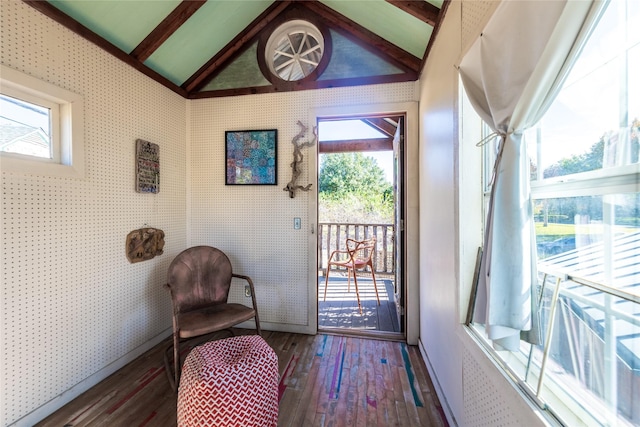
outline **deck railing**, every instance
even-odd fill
[[[376,237],[376,249],[373,255],[373,260],[376,274],[395,274],[394,241],[394,224],[366,224],[344,223],[318,223],[318,267],[319,271],[325,271],[331,253],[336,249],[345,250],[346,238],[351,238],[357,240],[364,240],[372,237]]]

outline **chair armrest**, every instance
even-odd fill
[[[335,254],[339,254],[343,253],[344,254],[349,254],[350,256],[350,252],[347,250],[335,250],[333,251],[332,251],[329,257],[328,262],[331,262]]]
[[[252,282],[251,278],[247,276],[234,273],[232,273],[232,277],[234,277],[238,278],[243,279],[251,283]]]

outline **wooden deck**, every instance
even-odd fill
[[[382,332],[401,333],[396,310],[394,295],[393,280],[377,277],[377,284],[380,306],[377,302],[372,279],[366,277],[358,277],[359,292],[362,308],[362,313],[359,312],[353,280],[351,280],[350,293],[348,289],[348,282],[346,277],[342,277],[337,273],[332,273],[327,289],[326,302],[324,299],[325,277],[319,277],[318,284],[318,325],[320,329],[338,328],[362,332],[377,331]]]
[[[405,343],[332,335],[305,335],[264,331],[263,336],[278,355],[280,378],[279,388],[280,396],[279,426],[448,426],[418,349]],[[170,341],[166,340],[100,383],[41,422],[37,426],[139,426],[159,426],[176,427],[177,396],[171,390],[163,368],[162,353]],[[245,330],[238,333],[253,333]]]

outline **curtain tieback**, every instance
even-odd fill
[[[508,134],[513,132],[494,131],[476,144],[477,147],[482,147],[488,143],[492,139],[496,137],[500,138],[497,155],[494,164],[492,175],[489,184],[492,188],[497,175],[497,171],[502,157],[503,150],[505,145],[506,138]]]

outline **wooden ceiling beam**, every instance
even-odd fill
[[[188,95],[186,91],[168,79],[146,66],[117,47],[88,28],[73,19],[48,2],[39,0],[24,0],[22,1],[70,30],[101,48],[164,86],[186,98]]]
[[[388,83],[393,83],[413,81],[417,80],[417,73],[413,72],[409,73],[387,75],[337,79],[299,82],[287,82],[287,84],[277,87],[273,84],[264,86],[211,90],[213,91],[189,92],[188,99],[197,99],[257,94],[284,92],[342,87],[348,87]]]
[[[421,64],[421,60],[413,55],[372,32],[341,14],[319,2],[318,0],[300,1],[297,3],[302,5],[320,17],[325,20],[327,26],[340,32],[344,35],[364,48],[377,55],[383,53],[385,59],[407,72],[418,72]]]
[[[319,152],[323,153],[361,152],[378,151],[386,151],[393,150],[393,142],[392,138],[377,138],[375,139],[361,139],[343,140],[321,141],[319,143]]]
[[[129,54],[141,62],[144,62],[150,56],[201,7],[205,4],[206,0],[183,0],[131,53]]]
[[[367,118],[362,120],[366,124],[375,129],[391,137],[394,137],[397,127],[387,121],[383,118]]]
[[[213,57],[186,81],[182,86],[189,93],[200,90],[218,70],[222,66],[229,60],[244,51],[252,40],[259,35],[260,31],[276,18],[283,11],[292,3],[288,0],[278,0],[273,3],[260,15]]]
[[[440,10],[439,8],[426,1],[406,0],[385,0],[389,3],[408,13],[433,27],[437,24],[439,16]]]
[[[421,63],[420,67],[419,74],[421,74],[424,67],[433,44],[440,29],[441,24],[444,19],[446,13],[451,2],[451,0],[444,0],[438,16],[437,22],[432,33],[424,53]]]

